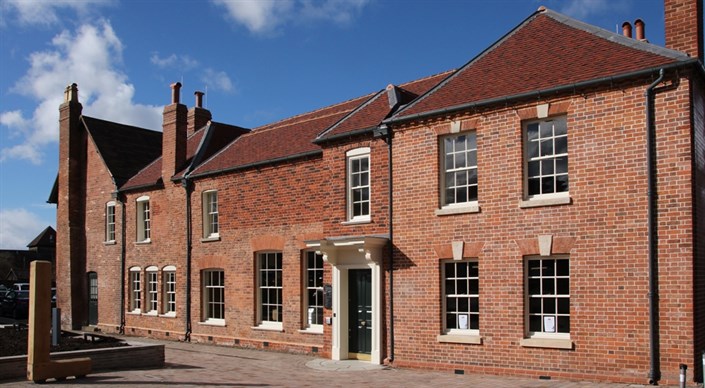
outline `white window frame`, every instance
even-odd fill
[[[213,239],[219,237],[219,224],[218,201],[218,194],[217,190],[209,190],[202,193],[203,228],[203,233],[202,237],[205,239]]]
[[[369,222],[371,219],[371,166],[370,147],[360,147],[346,152],[347,188],[347,220],[351,222]],[[367,170],[363,170],[353,173],[353,164],[362,160],[367,159]],[[361,211],[360,214],[355,215],[355,205],[359,203],[362,206],[367,205],[367,210],[366,214]],[[355,201],[354,195],[355,191],[363,193],[367,191],[367,200],[362,199]],[[366,173],[367,181],[367,185],[361,181],[355,184],[353,174],[359,176],[363,180]]]
[[[440,201],[442,209],[450,209],[477,208],[479,195],[477,152],[477,138],[476,131],[468,131],[464,132],[451,134],[440,138],[440,189]],[[455,195],[456,199],[452,202],[447,201],[448,180],[447,179],[447,174],[453,174],[454,180],[458,173],[465,173],[465,182],[460,185],[455,181],[451,188],[456,188]],[[463,144],[464,149],[455,149],[456,141],[451,141],[453,149],[449,151],[447,141],[452,139],[454,140],[464,136],[466,140]],[[458,201],[457,198],[458,189],[465,189],[467,195],[465,201]],[[475,198],[471,200],[469,192],[473,186],[475,189]],[[474,183],[470,183],[472,175],[474,171]],[[463,166],[457,167],[456,163],[460,164],[462,160]],[[449,162],[453,164],[449,169]],[[471,162],[473,158],[474,153],[474,164]]]
[[[162,294],[163,298],[162,303],[162,307],[163,315],[168,316],[176,316],[176,266],[167,266],[162,269]]]
[[[256,285],[257,317],[258,327],[268,329],[279,330],[283,330],[283,304],[283,255],[281,251],[263,251],[256,254],[257,261],[256,266],[257,271],[256,278]],[[265,306],[274,307],[277,313],[273,320],[271,316],[267,316],[263,312]],[[270,284],[268,273],[274,273],[274,283]],[[272,256],[274,259],[274,266],[270,267],[268,261]],[[272,290],[275,292],[275,297],[272,301],[269,295]],[[267,298],[263,298],[263,292],[267,292]]]
[[[106,203],[105,222],[105,242],[115,242],[116,232],[116,201],[111,201]]]
[[[150,266],[145,269],[145,273],[146,297],[145,306],[146,314],[153,315],[157,315],[158,311],[159,303],[158,304],[159,296],[158,269],[156,266]]]
[[[535,339],[570,339],[570,292],[567,294],[558,294],[558,279],[568,280],[567,288],[570,289],[570,259],[568,255],[555,255],[553,256],[528,256],[524,258],[525,300],[525,326],[526,338]],[[555,271],[550,275],[545,275],[542,271],[539,275],[530,274],[530,261],[536,261],[540,260],[540,269],[545,269],[544,261],[553,261],[554,265],[554,269],[557,269],[556,261],[561,260],[567,261],[568,267],[568,274],[559,274]],[[558,321],[559,317],[568,317],[569,327],[568,332],[558,332],[559,323]],[[541,331],[532,331],[530,321],[532,316],[536,316],[540,317]],[[553,317],[555,332],[545,332],[545,321],[544,317]],[[532,312],[531,298],[541,300],[541,312],[538,313]],[[531,294],[530,282],[535,279],[541,287],[539,294]],[[544,312],[545,300],[550,304],[551,299],[554,299],[553,308],[554,312]],[[563,311],[559,312],[559,299],[568,300],[567,313],[565,313],[565,305]],[[553,283],[553,291],[548,290],[544,291],[544,279],[547,280],[548,288]]]
[[[569,173],[569,163],[567,115],[527,121],[522,124],[522,133],[524,148],[524,161],[523,172],[524,196],[526,200],[549,200],[559,198],[565,198],[570,196],[569,191],[570,184]],[[556,177],[566,177],[568,189],[564,191],[557,191],[557,184]],[[553,178],[553,192],[543,192],[543,179]],[[538,123],[538,137],[529,139],[529,127]],[[539,193],[530,193],[530,183],[531,179],[538,179]],[[552,123],[550,136],[541,136],[541,126]],[[551,153],[543,155],[542,142],[550,142]],[[556,153],[556,145],[565,142],[565,152]],[[557,171],[559,166],[558,160],[565,158],[565,171]],[[556,123],[563,126],[565,133],[555,134]],[[532,156],[532,144],[536,144],[537,155]],[[544,170],[545,163],[549,168],[546,173]]]
[[[129,289],[130,291],[129,296],[129,300],[130,312],[138,314],[141,312],[142,302],[142,297],[141,276],[142,272],[140,267],[131,267],[129,270],[129,280],[130,284]]]
[[[137,234],[136,238],[138,242],[146,243],[151,242],[151,224],[152,218],[150,201],[150,197],[146,196],[141,196],[136,201],[137,223]]]
[[[224,269],[220,268],[210,268],[202,271],[203,309],[203,322],[211,324],[221,325],[225,325],[225,288]],[[218,293],[220,298],[213,298],[213,293]],[[216,309],[219,310],[219,314],[212,314]],[[213,310],[209,309],[213,306]],[[219,301],[214,299],[220,299]]]
[[[479,262],[474,259],[465,259],[461,260],[447,260],[441,261],[442,283],[442,292],[443,334],[448,335],[479,336],[480,332],[479,325],[479,319],[480,315],[479,306],[479,299],[480,295],[479,284]],[[449,311],[448,312],[449,297],[459,300],[466,297],[468,301],[467,313],[467,321],[468,329],[453,328],[449,328],[447,323]],[[447,273],[447,265],[453,264],[457,272],[457,264],[463,264],[467,266],[465,276],[459,277],[456,271],[453,276]],[[478,327],[475,329],[471,327],[471,315],[478,315]],[[478,272],[476,276],[471,276],[470,270],[471,266],[475,266]],[[455,289],[450,294],[447,286],[448,282],[452,282]],[[461,283],[465,283],[465,292],[457,293]],[[473,292],[471,283],[477,283],[477,292]],[[473,312],[473,298],[477,304],[477,312]],[[455,309],[456,316],[461,315],[457,303]]]
[[[321,254],[311,250],[304,251],[303,264],[302,266],[303,270],[303,306],[303,327],[310,331],[323,333],[323,282],[324,270],[323,266],[324,262]],[[319,317],[321,322],[316,322]],[[311,266],[311,260],[313,260],[313,266]],[[313,299],[310,295],[313,294]]]

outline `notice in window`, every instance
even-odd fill
[[[544,316],[544,332],[551,333],[555,333],[555,317],[553,316]]]
[[[468,315],[466,314],[459,314],[458,317],[458,325],[459,329],[467,330],[468,328]]]

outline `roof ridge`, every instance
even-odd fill
[[[279,124],[286,120],[296,117],[302,116],[304,115],[297,115],[280,121],[276,123],[271,124],[255,128],[251,131],[243,136],[248,135],[254,135],[258,133],[262,133],[278,129],[286,126],[286,124],[278,125],[273,124]],[[342,112],[350,112],[356,109],[357,107],[354,108],[337,110],[329,114],[312,117],[304,120],[291,122],[291,125],[304,123],[340,114]],[[345,102],[350,102],[356,99],[352,99]],[[357,99],[362,97],[358,97]]]
[[[314,141],[322,138],[331,132],[347,119],[356,113],[360,111],[378,99],[382,95],[386,93],[386,89],[383,89],[373,94],[370,98],[369,98],[361,104],[354,108],[349,111],[346,115],[341,118],[335,123],[322,131],[315,137]]]

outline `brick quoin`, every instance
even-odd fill
[[[190,110],[180,103],[179,88],[174,86],[171,103],[165,107],[160,157],[144,164],[134,176],[155,171],[154,180],[118,186],[94,136],[85,127],[75,85],[68,88],[65,102],[60,106],[59,185],[57,216],[57,269],[58,299],[64,328],[80,328],[88,323],[87,272],[98,275],[98,329],[111,333],[208,343],[334,357],[334,326],[324,324],[322,333],[306,330],[305,291],[305,259],[307,251],[321,249],[321,240],[387,236],[393,221],[394,366],[561,379],[646,383],[650,369],[649,334],[649,271],[645,91],[657,76],[658,68],[652,73],[579,88],[391,121],[393,172],[389,177],[389,145],[363,128],[319,142],[295,137],[326,114],[338,115],[329,125],[357,112],[353,108],[311,113],[284,120],[303,121],[276,144],[260,144],[262,151],[283,148],[297,142],[303,151],[256,162],[221,166],[200,174],[197,167],[219,157],[213,153],[201,160],[195,147],[211,123],[211,115],[198,104]],[[689,379],[703,380],[700,356],[705,348],[705,84],[700,64],[667,70],[654,98],[657,201],[658,319],[660,385],[677,384],[680,363],[689,364]],[[570,257],[570,349],[527,346],[525,259],[547,253]],[[525,208],[523,123],[543,116],[567,118],[570,203]],[[457,256],[479,262],[479,344],[441,341],[444,330],[442,264]],[[459,131],[477,134],[478,212],[437,215],[441,205],[441,138]],[[276,251],[282,253],[282,329],[267,330],[257,326],[257,253]],[[370,147],[370,221],[347,223],[348,177],[346,152],[363,147]],[[667,47],[698,56],[693,34],[702,36],[702,27],[682,15],[702,6],[702,1],[666,0]],[[225,325],[204,322],[203,270],[224,269]],[[158,268],[158,315],[130,311],[130,268],[139,267],[142,274],[142,306],[147,306],[146,267]],[[380,261],[381,355],[390,362],[391,327],[388,252],[385,247]],[[204,192],[217,191],[219,226],[217,239],[204,235]],[[176,313],[165,317],[162,270],[173,265],[176,275]],[[151,235],[149,242],[138,241],[137,198],[150,197]],[[115,201],[116,241],[105,242],[106,203]],[[238,132],[222,150],[283,125],[278,122],[249,134]],[[334,284],[334,264],[324,263],[323,284]],[[390,177],[393,181],[393,220],[389,218]],[[332,309],[325,309],[324,317],[334,319]]]

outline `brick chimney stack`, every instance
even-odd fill
[[[178,82],[171,85],[172,93],[172,100],[170,105],[165,106],[163,113],[162,163],[162,178],[165,183],[179,171],[184,167],[186,161],[187,147],[187,107],[180,103],[180,95],[181,83]]]
[[[683,52],[694,58],[700,58],[701,62],[704,61],[703,55],[703,0],[664,0],[665,22],[665,47]]]
[[[200,91],[197,91],[194,93],[195,97],[195,106],[188,111],[187,128],[187,135],[189,136],[199,129],[206,125],[212,118],[211,112],[202,106],[204,93]]]
[[[86,262],[86,252],[84,235],[86,184],[84,179],[86,162],[86,133],[81,123],[82,106],[79,101],[77,84],[73,83],[64,90],[65,101],[59,107],[59,165],[57,217],[56,266],[57,281],[71,288],[60,289],[57,293],[57,304],[62,310],[61,325],[75,329],[80,328],[87,318],[87,292],[85,284]]]

